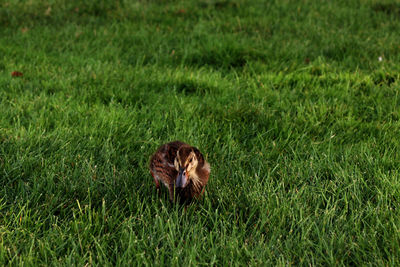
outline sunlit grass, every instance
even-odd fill
[[[136,1],[11,1],[0,4],[0,263],[15,265],[152,265],[193,266],[209,264],[220,266],[231,265],[398,265],[400,246],[399,220],[400,174],[399,72],[400,53],[399,5],[392,1]],[[160,144],[178,139],[199,147],[211,164],[212,174],[204,198],[187,207],[170,205],[166,190],[158,197],[148,170],[148,159]],[[12,71],[20,71],[24,76],[12,77]]]

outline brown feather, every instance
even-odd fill
[[[158,181],[160,181],[168,188],[170,196],[170,200],[174,202],[174,189],[175,191],[175,195],[179,196],[181,201],[189,201],[200,196],[203,192],[209,178],[210,170],[209,164],[205,160],[202,154],[198,149],[180,141],[174,141],[160,146],[150,160],[150,171],[156,184],[158,190]],[[178,176],[178,172],[175,168],[174,163],[178,155],[182,162],[181,161],[182,166],[191,154],[193,152],[199,162],[194,172],[189,176],[189,180],[187,186],[183,188],[175,188],[175,182]]]

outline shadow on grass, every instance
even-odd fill
[[[181,59],[186,65],[190,65],[194,66],[199,67],[207,66],[216,69],[226,69],[235,68],[239,69],[243,68],[251,61],[265,61],[266,57],[264,53],[253,49],[242,48],[238,47],[239,48],[232,47],[231,43],[226,43],[226,46],[220,47],[219,48],[201,49],[200,51],[192,52]]]
[[[151,91],[158,93],[165,93],[169,92],[170,93],[175,90],[177,93],[185,95],[203,95],[207,93],[211,93],[215,92],[219,90],[218,88],[214,86],[201,81],[197,81],[192,79],[185,78],[178,80],[167,80],[161,81],[157,80],[149,81],[142,81],[136,86],[142,89],[146,88]]]
[[[375,12],[380,12],[389,15],[395,15],[396,18],[400,18],[400,4],[398,3],[377,3],[373,5],[372,6],[372,10]]]

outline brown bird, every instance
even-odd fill
[[[204,157],[198,149],[180,141],[174,141],[160,146],[150,160],[150,171],[154,179],[157,190],[160,188],[159,182],[161,181],[168,189],[170,199],[173,203],[177,195],[182,202],[191,200],[200,196],[204,191],[205,186],[208,182],[210,171],[210,167],[209,163],[205,161]]]

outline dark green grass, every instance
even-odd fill
[[[399,73],[400,69],[400,5],[395,1],[86,1],[33,1],[0,1],[0,264],[21,265],[166,265],[171,266],[224,265],[399,265],[400,253],[400,121]],[[149,157],[160,144],[178,139],[200,147],[211,164],[212,174],[204,198],[185,209],[169,204],[166,190],[158,197],[147,167]],[[23,77],[11,77],[13,71],[22,71]]]

